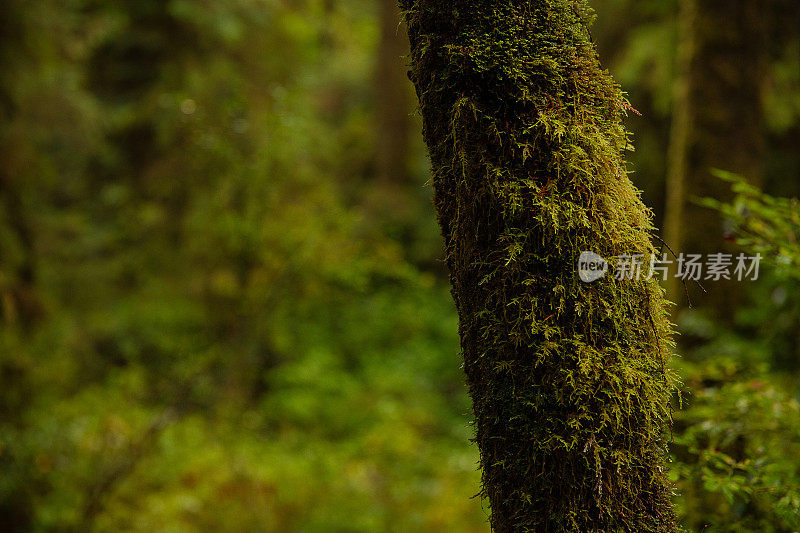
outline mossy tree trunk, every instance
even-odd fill
[[[672,377],[667,367],[671,343],[662,290],[655,280],[621,280],[608,276],[589,284],[579,280],[576,265],[580,252],[590,250],[607,257],[652,252],[650,216],[626,174],[623,154],[629,142],[622,122],[629,105],[609,74],[601,69],[587,29],[592,14],[584,1],[403,0],[401,4],[409,27],[412,71],[423,118],[423,133],[432,161],[434,198],[458,313],[465,371],[474,409],[483,478],[483,492],[491,507],[491,525],[495,531],[600,531],[665,532],[676,530],[664,465]]]

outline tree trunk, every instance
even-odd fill
[[[675,83],[671,129],[667,163],[664,220],[664,238],[673,250],[683,250],[684,214],[684,206],[686,199],[686,184],[685,179],[688,169],[687,159],[691,124],[689,73],[692,58],[694,54],[694,35],[692,29],[696,15],[695,14],[695,0],[683,0],[681,4],[679,18],[679,42],[676,61],[677,77]],[[665,286],[668,298],[677,304],[676,309],[686,302],[681,289],[681,283],[673,272],[666,280]]]
[[[764,149],[761,98],[767,52],[764,4],[753,0],[683,0],[682,5],[678,70],[679,77],[673,114],[669,166],[667,174],[667,201],[665,213],[665,240],[677,252],[704,254],[732,251],[726,243],[725,223],[719,213],[695,204],[694,198],[711,197],[727,201],[731,196],[728,184],[711,175],[712,169],[717,168],[740,174],[752,183],[759,183]],[[742,291],[730,282],[706,282],[708,293],[695,301],[723,318],[729,318]],[[671,299],[686,304],[679,283],[672,278],[668,292]]]
[[[412,73],[423,116],[423,135],[431,156],[435,205],[442,232],[454,299],[459,314],[462,354],[476,421],[476,439],[481,455],[483,493],[491,508],[491,525],[495,531],[597,531],[676,532],[665,469],[665,430],[670,418],[669,396],[674,380],[665,366],[672,346],[662,290],[656,280],[616,280],[611,274],[589,284],[579,280],[576,267],[581,251],[593,251],[605,257],[652,252],[650,215],[626,174],[623,153],[629,142],[621,120],[629,106],[608,73],[600,68],[587,28],[592,14],[584,1],[556,0],[488,2],[484,0],[402,0],[411,42]]]
[[[402,67],[402,57],[408,54],[408,40],[399,28],[400,15],[396,0],[381,0],[380,11],[381,38],[379,45],[376,69],[376,89],[377,169],[379,178],[383,184],[398,187],[410,185],[410,173],[408,168],[411,122],[409,114],[411,108],[405,71]]]
[[[26,209],[26,182],[20,171],[31,163],[26,158],[31,140],[19,135],[17,124],[18,115],[18,82],[23,65],[38,65],[40,59],[34,51],[26,46],[25,33],[36,9],[27,6],[22,2],[6,2],[0,8],[0,46],[16,53],[0,55],[0,226],[0,233],[6,238],[0,238],[0,326],[18,322],[24,327],[32,326],[45,312],[36,287],[37,269],[35,238],[32,219]]]
[[[375,160],[376,180],[366,188],[369,211],[380,222],[394,228],[394,232],[407,235],[408,221],[414,218],[415,193],[421,184],[414,183],[410,165],[412,119],[410,115],[414,108],[403,58],[408,55],[408,40],[405,30],[400,26],[401,18],[397,0],[379,0],[380,39],[376,53],[374,92]]]

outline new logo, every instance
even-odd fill
[[[609,268],[607,261],[599,255],[590,251],[583,251],[580,255],[578,261],[578,271],[580,280],[587,283],[595,281],[605,276]]]

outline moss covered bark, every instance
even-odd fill
[[[672,345],[663,292],[655,281],[616,280],[609,276],[590,284],[579,281],[575,264],[581,251],[590,250],[607,257],[651,252],[651,218],[626,174],[623,155],[629,140],[622,122],[628,105],[618,86],[600,66],[587,29],[592,14],[585,2],[569,0],[530,1],[402,0],[411,42],[411,77],[416,87],[423,117],[423,133],[432,161],[434,197],[459,317],[464,365],[474,410],[483,477],[483,493],[490,503],[494,531],[613,531],[660,532],[676,531],[664,466],[672,377],[666,365]]]

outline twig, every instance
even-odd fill
[[[685,293],[690,310],[694,308],[690,297],[685,279],[681,278],[681,282],[684,288]],[[653,237],[659,240],[672,254],[675,259],[678,260],[678,256],[666,242],[661,238],[657,235],[653,234]],[[697,280],[691,280],[696,283],[699,288],[705,293],[707,294],[708,292],[702,284]]]

